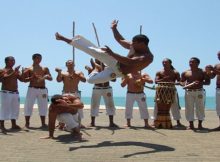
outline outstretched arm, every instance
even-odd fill
[[[149,65],[153,60],[153,55],[148,54],[150,55],[143,57],[145,56],[135,57],[130,58],[128,57],[122,56],[113,52],[108,46],[104,46],[107,48],[102,48],[103,52],[104,51],[108,54],[114,58],[120,63],[124,64],[125,65],[136,65],[142,61],[149,62]]]
[[[118,20],[114,20],[111,25],[111,28],[113,32],[114,37],[118,43],[122,46],[127,49],[130,49],[131,44],[132,43],[128,41],[123,38],[123,37],[119,32],[117,28]]]

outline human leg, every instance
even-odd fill
[[[20,106],[19,101],[19,95],[17,94],[12,94],[11,110],[11,117],[12,129],[21,129],[20,126],[19,127],[16,123],[17,118],[18,120]]]
[[[203,129],[202,123],[205,117],[205,107],[204,103],[205,97],[203,90],[201,91],[197,91],[196,94],[197,92],[197,97],[195,101],[196,101],[195,103],[196,111],[196,115],[198,119],[198,129]]]
[[[188,129],[194,129],[194,108],[195,98],[195,94],[194,92],[186,91],[185,92],[185,113],[186,119],[189,123],[189,125]]]
[[[144,126],[147,128],[151,126],[149,125],[148,122],[149,115],[146,101],[146,95],[143,93],[139,94],[136,94],[136,99],[139,109],[141,119],[145,120],[144,121]]]
[[[114,117],[116,108],[115,107],[113,98],[113,94],[112,87],[107,88],[109,89],[103,89],[102,92],[103,90],[102,94],[106,108],[106,112],[109,117],[109,127],[118,127],[114,122]]]
[[[174,120],[176,120],[177,124],[177,126],[182,126],[181,121],[180,123],[181,116],[180,112],[178,99],[176,91],[175,94],[173,105],[172,103],[170,110],[171,108],[171,112]]]
[[[95,88],[94,86],[92,93],[91,102],[91,106],[90,111],[91,121],[90,125],[94,127],[95,125],[95,117],[98,116],[100,103],[101,97],[101,90],[99,89],[95,89]]]
[[[135,99],[134,98],[134,94],[128,93],[126,95],[126,100],[125,113],[125,117],[127,120],[127,126],[126,124],[127,127],[131,127],[131,118],[133,118],[133,106]]]
[[[28,128],[29,128],[30,124],[30,118],[32,114],[33,108],[37,95],[37,89],[30,87],[28,87],[27,95],[26,96],[24,108],[25,122],[25,127]]]
[[[41,125],[43,128],[48,126],[46,124],[45,122],[47,114],[48,100],[48,94],[47,89],[37,89],[39,90],[38,93],[39,93],[37,97],[37,101],[38,105],[39,114],[41,121]]]

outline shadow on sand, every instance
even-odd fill
[[[78,149],[89,148],[97,148],[108,147],[112,147],[119,146],[117,147],[124,146],[136,146],[143,147],[149,149],[149,148],[153,150],[151,150],[141,152],[137,152],[130,154],[123,155],[122,158],[128,158],[132,156],[146,154],[154,153],[159,152],[171,151],[175,151],[175,149],[171,147],[163,145],[149,143],[139,142],[128,141],[126,142],[119,142],[106,141],[99,143],[96,145],[83,146],[75,147],[71,147],[70,146],[69,151],[73,151]]]

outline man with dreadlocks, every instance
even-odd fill
[[[156,72],[155,83],[164,82],[173,82],[171,83],[179,82],[180,80],[180,74],[172,65],[172,60],[168,58],[165,58],[162,62],[164,68],[160,71]],[[180,108],[178,94],[176,90],[175,93],[174,101],[171,106],[170,108],[172,113],[173,119],[177,121],[177,127],[182,126],[182,124],[180,122],[181,117],[180,112]],[[154,113],[154,119],[156,119],[158,110],[157,104],[155,104]]]

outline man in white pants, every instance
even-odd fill
[[[185,95],[185,111],[186,119],[189,123],[189,125],[188,129],[194,129],[194,119],[195,121],[194,114],[194,106],[195,104],[196,111],[196,115],[198,119],[198,129],[203,129],[202,123],[205,117],[205,104],[204,106],[205,97],[204,92],[203,85],[209,85],[210,83],[210,79],[209,77],[203,69],[199,68],[200,61],[197,57],[192,57],[189,62],[190,69],[185,71],[181,75],[181,81],[183,85],[184,83]]]
[[[66,130],[72,133],[73,136],[78,138],[81,139],[80,127],[78,119],[78,109],[82,109],[84,106],[82,102],[81,102],[79,98],[73,95],[54,95],[51,99],[51,104],[49,108],[49,117],[48,115],[49,121],[48,120],[49,130],[49,136],[43,137],[41,138],[47,139],[51,138],[54,139],[54,132],[56,120],[57,119],[58,121],[66,124]]]
[[[86,78],[85,78],[83,73],[80,71],[75,71],[75,65],[73,61],[71,60],[67,60],[66,63],[67,70],[66,72],[62,72],[62,70],[58,68],[55,69],[58,74],[57,75],[57,79],[56,77],[57,82],[63,82],[63,89],[62,94],[65,95],[73,95],[78,97],[81,98],[81,94],[79,90],[78,91],[78,86],[80,82],[86,82]],[[83,109],[79,109],[79,114],[80,120],[83,119],[84,115],[83,114]]]
[[[149,65],[153,60],[153,56],[148,47],[149,39],[144,35],[137,35],[133,38],[132,43],[131,43],[134,50],[134,54],[133,55],[129,57],[125,57],[117,54],[113,52],[110,48],[106,46],[106,48],[99,48],[97,47],[92,43],[81,36],[76,36],[72,39],[69,39],[63,36],[58,33],[56,33],[56,39],[59,40],[63,41],[75,47],[76,48],[81,50],[98,60],[107,65],[107,67],[102,71],[98,73],[91,73],[88,79],[87,80],[88,82],[93,84],[102,83],[106,82],[118,77],[122,77],[124,75],[135,71],[139,71],[143,69]]]
[[[48,91],[45,85],[45,80],[47,80],[51,81],[52,79],[52,77],[47,67],[42,67],[40,64],[40,63],[42,59],[42,55],[37,53],[32,56],[33,64],[31,67],[25,69],[23,73],[23,77],[25,78],[25,82],[30,82],[28,89],[26,98],[25,103],[24,109],[25,121],[25,127],[28,128],[29,128],[30,124],[30,118],[32,114],[34,104],[36,99],[37,99],[38,109],[39,109],[39,113],[41,120],[42,128],[43,128],[48,126],[45,124],[45,118],[47,114],[48,100]]]
[[[216,111],[217,115],[219,118],[219,126],[213,129],[213,131],[220,131],[220,64],[216,64],[214,67],[211,65],[207,65],[206,68],[206,72],[209,76],[212,79],[216,77],[214,76],[217,76],[216,83]],[[217,54],[218,59],[220,60],[220,50]]]
[[[151,127],[148,123],[149,114],[148,111],[147,107],[146,98],[144,91],[144,85],[146,82],[149,83],[153,83],[153,81],[148,74],[143,74],[142,76],[141,72],[134,72],[130,74],[129,74],[125,77],[122,80],[121,86],[124,87],[127,85],[127,90],[126,101],[125,118],[127,119],[127,123],[126,125],[127,127],[131,127],[131,120],[133,117],[133,105],[135,101],[136,101],[139,107],[140,116],[144,121],[144,127],[147,128],[151,128]]]
[[[13,69],[14,64],[15,66],[15,61],[14,57],[10,56],[9,56],[5,58],[5,64],[6,64],[5,68],[1,70],[0,78],[0,82],[2,82],[2,85],[0,93],[1,104],[0,107],[0,127],[2,132],[5,133],[7,132],[5,127],[4,125],[4,121],[7,120],[11,120],[12,125],[12,129],[20,129],[20,128],[16,123],[17,118],[18,120],[20,106],[19,99],[18,85],[17,80],[23,81],[21,74],[19,71],[20,66],[17,66],[17,67]]]
[[[172,66],[172,60],[168,59],[170,58],[166,58],[162,60],[163,68],[163,69],[157,72],[156,75],[155,79],[155,83],[164,82],[169,82],[173,83],[181,81],[180,80],[180,75],[178,71]],[[177,89],[175,92],[175,96],[174,101],[171,106],[170,109],[172,113],[173,119],[177,121],[177,127],[183,126],[182,125],[180,122],[181,117],[180,112],[179,100],[178,98]],[[155,103],[154,114],[154,118],[155,120],[157,116],[158,108],[156,102]]]
[[[99,114],[99,110],[101,97],[103,97],[105,104],[106,108],[106,112],[109,117],[109,127],[118,127],[114,122],[115,111],[116,109],[114,104],[112,87],[111,87],[109,82],[107,82],[103,83],[95,84],[93,88],[91,100],[91,107],[90,111],[91,115],[91,121],[90,126],[94,127],[95,125],[95,119]],[[101,71],[105,69],[106,68],[105,65],[96,59],[95,62],[94,62],[92,58],[90,62],[91,62],[92,68],[88,67],[90,66],[85,66],[88,71],[88,73],[92,73],[90,72],[96,73]],[[116,81],[116,79],[115,79],[111,81]]]

